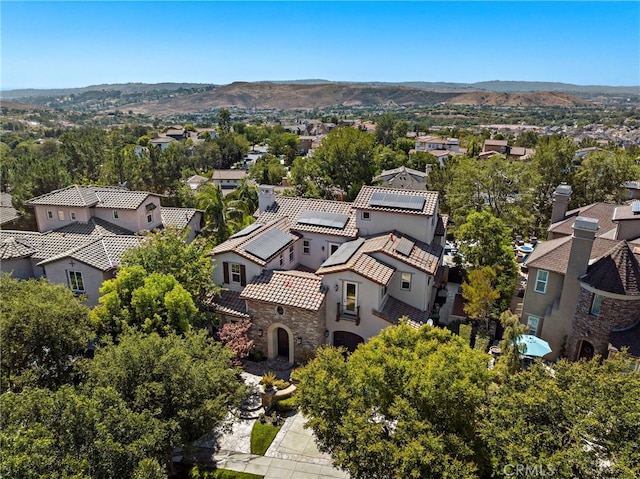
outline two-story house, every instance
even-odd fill
[[[436,192],[399,190],[364,186],[353,203],[335,201],[275,196],[274,186],[259,186],[259,208],[256,222],[216,247],[212,253],[215,262],[214,281],[227,289],[213,303],[224,321],[250,317],[253,325],[249,333],[258,348],[270,357],[283,356],[291,362],[298,361],[323,343],[344,346],[351,350],[406,314],[416,324],[427,323],[435,298],[435,278],[441,263],[446,222],[438,213],[438,197]]]
[[[126,249],[136,246],[142,237],[140,233],[167,227],[189,228],[188,241],[192,240],[202,227],[203,212],[188,208],[167,208],[161,206],[160,196],[149,192],[131,191],[117,187],[73,185],[29,200],[26,204],[34,208],[38,231],[0,231],[0,270],[22,279],[45,277],[51,282],[68,285],[74,292],[85,295],[89,306],[97,305],[99,296],[99,289],[103,281],[113,277],[121,255]]]
[[[398,189],[421,190],[426,190],[426,180],[428,176],[428,173],[401,166],[401,167],[383,171],[373,179],[382,186]]]
[[[628,347],[633,355],[640,355],[640,202],[624,205],[597,203],[567,213],[566,208],[571,192],[569,185],[561,185],[556,189],[551,225],[549,229],[549,240],[538,244],[527,260],[528,280],[524,298],[522,320],[529,328],[529,333],[539,336],[548,341],[553,351],[547,358],[552,359],[563,355],[572,360],[597,354],[606,355],[609,348]]]

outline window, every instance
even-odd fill
[[[303,254],[310,254],[310,241],[308,240],[303,240]]]
[[[344,312],[348,314],[356,314],[357,310],[357,284],[355,283],[346,282],[344,287],[343,300]]]
[[[231,282],[234,283],[241,283],[241,269],[239,264],[233,263],[230,265],[231,273]]]
[[[528,316],[527,323],[528,331],[529,329],[528,334],[536,336],[537,334],[539,323],[540,318],[535,316]]]
[[[603,296],[598,294],[594,294],[593,296],[590,313],[591,315],[598,316],[600,315],[601,308],[601,304],[603,299]]]
[[[280,253],[279,258],[279,264],[282,268],[284,262],[283,257],[283,253]]]
[[[338,249],[340,245],[335,243],[330,243],[329,245],[329,249],[330,255],[334,254]]]
[[[83,283],[82,273],[77,271],[67,271],[68,280],[70,288],[75,292],[83,292],[85,291]]]
[[[364,220],[370,220],[370,212],[368,211],[362,211],[361,218]]]
[[[292,244],[289,248],[289,261],[291,264],[294,260],[294,247]]]
[[[548,280],[548,271],[544,270],[538,270],[536,278],[535,286],[534,287],[534,291],[538,293],[545,294]]]
[[[53,219],[53,215],[52,211],[48,210],[46,213],[47,219]]]
[[[284,314],[284,310],[282,306],[277,306],[277,310],[276,310],[278,315],[282,315]]]
[[[153,218],[151,213],[147,215],[147,222],[150,223],[152,222]]]
[[[114,219],[118,219],[119,218],[119,214],[117,210],[113,210],[113,217]]]
[[[58,210],[57,214],[58,218],[58,220],[63,221],[64,221],[65,218],[64,211]]]
[[[382,292],[382,296],[380,297],[384,298],[387,294],[387,287],[388,286],[384,285],[381,290]]]
[[[412,277],[411,273],[401,273],[401,289],[404,290],[411,290],[411,283]]]
[[[70,219],[72,220],[76,220],[76,213],[74,212],[70,212]]]

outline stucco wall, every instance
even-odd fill
[[[22,279],[28,279],[34,277],[34,273],[31,264],[31,260],[28,258],[18,258],[16,259],[12,259],[2,260],[0,263],[0,271],[3,273],[9,273],[13,278]]]
[[[261,274],[262,268],[258,265],[232,252],[217,254],[213,259],[214,270],[213,273],[213,280],[214,284],[219,285],[229,290],[241,292],[244,288],[240,284],[234,283],[224,283],[224,279],[223,262],[243,264],[246,269],[246,280],[248,284],[257,275]]]
[[[88,222],[91,216],[91,212],[88,208],[38,205],[34,207],[38,230],[41,232],[59,228],[72,223],[79,222]],[[64,219],[60,221],[58,214],[59,211],[63,213]],[[52,215],[52,219],[47,219],[47,211],[51,211]],[[71,213],[75,213],[75,219],[71,219]]]
[[[83,294],[87,296],[86,304],[91,307],[98,305],[99,289],[105,279],[110,279],[111,275],[107,272],[103,272],[81,262],[73,260],[74,264],[72,266],[69,258],[65,258],[58,261],[46,264],[44,268],[46,276],[50,282],[69,286],[67,271],[71,270],[81,272],[85,290]]]
[[[432,216],[392,213],[377,211],[369,211],[370,219],[363,219],[362,210],[356,211],[356,225],[359,230],[360,236],[365,236],[388,232],[394,230],[401,232],[410,236],[422,242],[429,243],[433,240],[437,219],[437,217],[435,222]]]

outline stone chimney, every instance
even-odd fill
[[[571,186],[566,184],[567,183],[563,183],[558,186],[554,192],[553,197],[553,207],[551,217],[551,224],[555,223],[564,219],[568,209],[568,205],[572,192]]]
[[[264,211],[275,203],[275,187],[270,185],[259,185],[258,203],[259,202],[258,208],[260,213],[263,213]]]
[[[568,328],[570,329],[580,289],[579,278],[587,272],[591,253],[595,235],[599,228],[597,219],[578,216],[573,225],[573,234],[571,238],[571,243],[566,273],[564,279],[558,311],[561,317],[568,320]]]

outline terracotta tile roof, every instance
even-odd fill
[[[353,203],[353,208],[358,209],[399,213],[417,215],[431,215],[435,214],[438,201],[438,193],[433,191],[401,190],[399,194],[407,196],[416,196],[425,198],[424,207],[420,210],[411,210],[399,208],[372,206],[369,204],[372,196],[375,192],[386,193],[394,192],[388,188],[368,186],[363,186]]]
[[[381,311],[372,310],[373,314],[393,324],[398,324],[398,319],[404,316],[409,317],[409,324],[415,328],[417,328],[427,323],[429,317],[429,313],[418,309],[389,295]]]
[[[161,212],[162,222],[164,227],[176,227],[182,229],[186,227],[193,218],[197,211],[201,211],[191,208],[184,208],[162,207]]]
[[[615,209],[620,205],[605,203],[595,203],[583,207],[568,211],[565,216],[565,219],[552,224],[549,228],[549,231],[557,235],[566,235],[571,236],[573,233],[572,225],[576,217],[581,216],[597,219],[599,223],[600,228],[595,236],[601,236],[616,228],[616,224],[612,220]]]
[[[246,311],[246,305],[244,300],[240,298],[240,293],[235,291],[227,290],[223,290],[220,295],[217,295],[209,299],[209,303],[217,313],[243,318],[249,318],[249,315]]]
[[[249,176],[246,170],[238,169],[222,169],[220,170],[214,170],[212,180],[241,180]]]
[[[19,238],[10,237],[0,240],[0,260],[4,260],[22,258],[32,256],[36,251],[34,247],[29,242]]]
[[[314,311],[318,311],[324,302],[326,295],[326,289],[322,284],[322,278],[312,273],[306,273],[298,271],[282,271],[268,270],[247,284],[240,296],[241,299],[257,300],[274,304],[283,305]]]
[[[89,207],[123,209],[137,209],[149,195],[160,196],[147,192],[131,191],[116,187],[94,186],[85,186],[73,185],[66,188],[54,191],[29,200],[24,204],[31,205],[42,205],[78,207]]]
[[[635,357],[640,357],[640,317],[638,321],[629,328],[622,330],[612,330],[610,337],[610,344],[620,351],[624,347],[626,347],[629,354]]]
[[[324,263],[329,263],[329,266],[321,266],[315,273],[322,275],[349,270],[354,272],[378,284],[384,285],[388,284],[396,268],[385,263],[383,259],[378,256],[378,254],[393,258],[434,276],[437,272],[441,249],[439,245],[432,246],[396,232],[391,232],[366,239],[362,244],[349,258],[345,258],[345,262],[341,264],[331,265],[331,257]],[[404,255],[396,249],[403,238],[413,244],[408,255]]]
[[[640,296],[640,265],[636,257],[633,253],[626,241],[620,241],[614,248],[596,262],[589,266],[587,273],[580,280],[599,290],[607,292],[630,296]]]
[[[351,238],[355,238],[357,234],[355,211],[352,203],[337,201],[313,199],[294,197],[277,196],[275,203],[263,212],[258,214],[258,220],[261,222],[267,222],[278,218],[289,217],[291,224],[291,229],[296,231],[326,234]],[[297,220],[300,214],[303,210],[318,211],[343,214],[349,217],[344,229],[304,224],[298,224]]]
[[[566,273],[571,245],[571,237],[568,236],[538,243],[533,251],[529,256],[526,263],[529,268],[536,268],[556,272],[562,274]],[[598,237],[594,241],[590,257],[592,263],[609,252],[621,242],[621,241]]]

